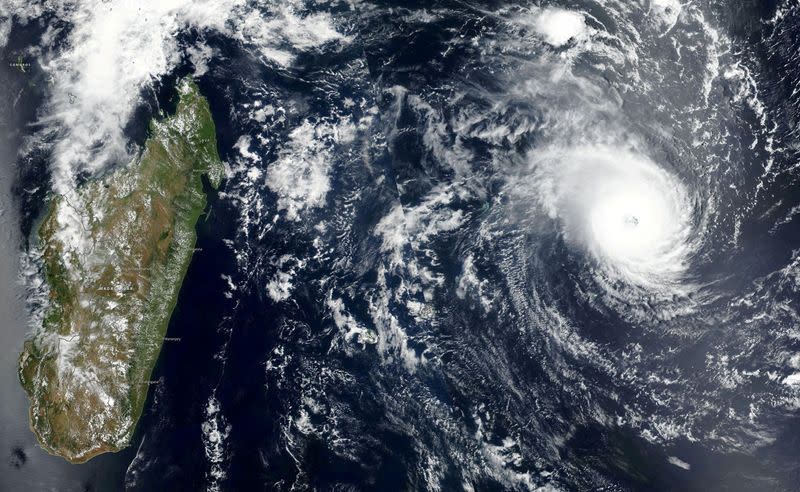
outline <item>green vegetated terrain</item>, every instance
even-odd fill
[[[193,81],[181,80],[178,86],[179,100],[175,114],[151,123],[150,134],[138,159],[104,176],[84,183],[72,194],[54,196],[38,231],[44,275],[50,297],[41,328],[26,343],[20,358],[19,377],[30,399],[30,425],[41,444],[48,451],[72,462],[83,462],[99,454],[127,447],[144,406],[153,369],[184,277],[196,245],[195,225],[207,204],[201,176],[205,174],[215,189],[223,177],[223,167],[217,152],[215,130],[208,104]]]

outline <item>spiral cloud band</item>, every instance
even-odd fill
[[[560,221],[566,241],[590,254],[607,275],[639,287],[655,289],[680,281],[685,271],[693,248],[691,243],[693,200],[679,178],[664,169],[647,157],[628,150],[608,147],[582,147],[547,154],[534,158],[535,178],[545,207],[550,216]]]

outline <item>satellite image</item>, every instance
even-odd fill
[[[800,491],[800,0],[0,0],[0,454],[0,491],[53,491]]]

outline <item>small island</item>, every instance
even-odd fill
[[[30,399],[30,426],[44,449],[73,463],[82,463],[101,453],[118,451],[129,444],[146,399],[151,377],[177,297],[196,244],[196,223],[207,205],[202,176],[216,189],[223,176],[223,166],[217,151],[215,126],[207,102],[194,82],[185,78],[178,83],[179,102],[174,114],[151,122],[149,135],[139,156],[128,164],[115,169],[104,176],[84,182],[69,196],[55,195],[37,232],[44,279],[50,295],[41,325],[26,342],[19,362],[19,378]]]

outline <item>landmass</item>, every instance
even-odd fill
[[[149,136],[137,158],[102,177],[86,181],[69,195],[54,195],[37,233],[44,280],[49,293],[41,324],[24,345],[19,364],[19,378],[30,399],[30,425],[44,449],[73,463],[84,462],[101,453],[118,451],[128,445],[144,406],[153,370],[196,243],[195,225],[207,205],[202,176],[216,189],[224,174],[217,150],[215,128],[207,102],[193,81],[186,79],[178,83],[179,100],[175,114],[151,122]]]

